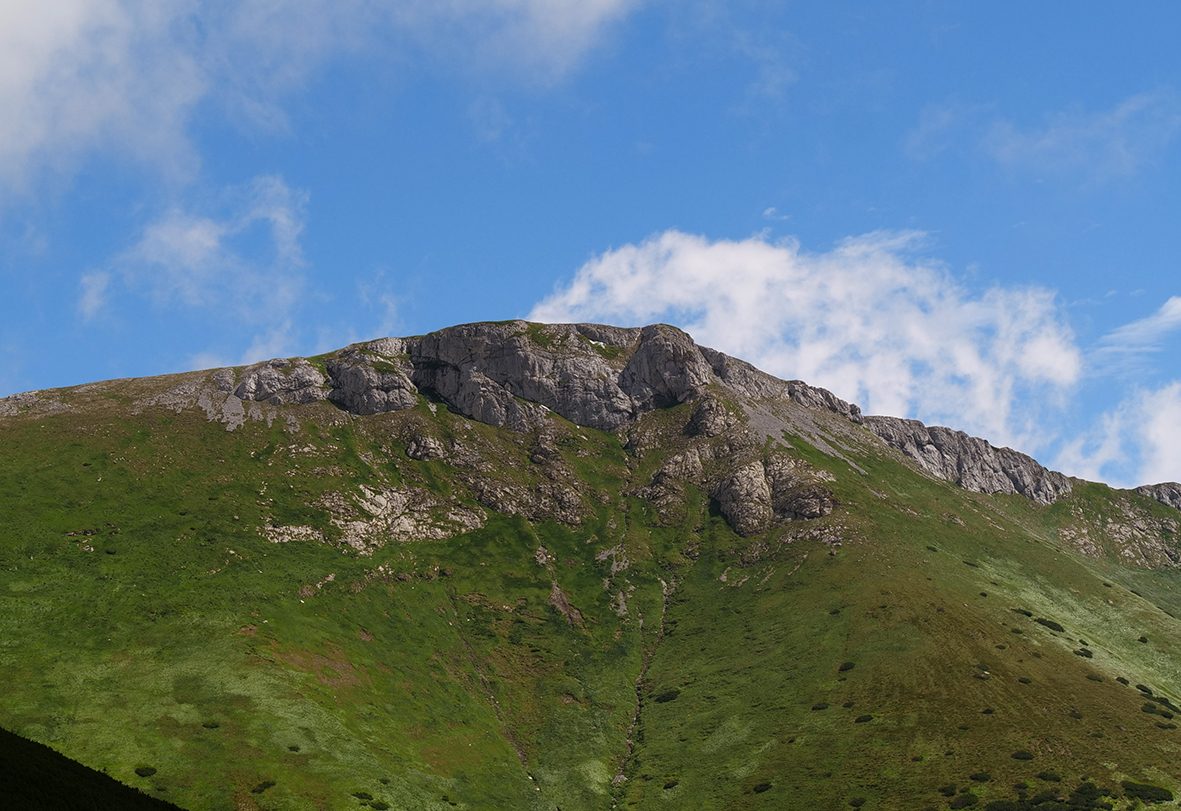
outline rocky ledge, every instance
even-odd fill
[[[521,431],[536,429],[551,411],[576,424],[609,431],[619,430],[646,412],[684,402],[704,394],[712,387],[720,387],[742,397],[783,397],[809,408],[826,409],[859,423],[860,410],[825,391],[797,381],[781,381],[741,361],[697,345],[686,333],[664,324],[630,329],[591,324],[545,325],[516,321],[462,325],[411,338],[389,338],[350,347],[324,363],[322,370],[306,359],[271,360],[245,368],[233,392],[237,398],[279,405],[329,400],[348,412],[365,415],[413,408],[420,394],[443,403],[464,416],[491,425]]]
[[[1147,485],[1136,488],[1136,491],[1175,509],[1181,510],[1181,483],[1173,482],[1168,482],[1152,485]]]
[[[1029,456],[1007,448],[996,448],[986,441],[952,429],[926,426],[921,422],[891,417],[872,416],[864,418],[864,425],[877,436],[915,462],[920,469],[937,478],[952,482],[968,490],[988,494],[1019,494],[1044,504],[1052,503],[1069,494],[1072,489],[1071,480],[1063,474],[1047,469]]]

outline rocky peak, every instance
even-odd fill
[[[1028,456],[1008,448],[996,448],[986,441],[963,432],[941,427],[929,427],[917,421],[891,417],[871,416],[864,419],[865,426],[877,436],[915,462],[920,469],[937,478],[949,481],[971,491],[990,494],[1001,493],[1022,495],[1044,504],[1052,503],[1072,491],[1071,480],[1063,474],[1047,469]]]
[[[806,407],[826,410],[859,422],[860,410],[827,392],[796,381],[785,382],[719,352],[698,346],[685,332],[665,324],[629,329],[590,324],[535,324],[522,321],[464,324],[412,338],[389,338],[349,347],[326,361],[324,374],[304,359],[273,360],[245,368],[234,394],[241,399],[283,404],[329,400],[346,411],[361,415],[408,409],[423,395],[440,401],[464,416],[495,426],[528,432],[545,422],[547,410],[582,426],[614,431],[634,422],[641,414],[703,396],[714,386],[744,397],[784,397]]]
[[[1153,485],[1146,485],[1136,488],[1136,491],[1175,509],[1181,510],[1181,483],[1173,482],[1167,482]]]

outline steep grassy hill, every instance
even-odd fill
[[[175,811],[175,805],[150,797],[111,778],[68,759],[46,746],[22,738],[0,729],[0,796],[7,807],[21,809],[53,809],[63,811]]]
[[[863,425],[855,409],[701,350],[713,369],[684,390],[661,389],[689,351],[680,338],[639,364],[653,337],[514,324],[485,326],[495,351],[471,350],[458,361],[383,342],[295,364],[104,383],[0,400],[0,677],[0,725],[183,808],[597,809],[602,808],[1134,808],[1181,792],[1181,576],[1174,566],[1181,513],[1141,494],[1078,481],[1049,504],[1015,493],[979,494],[927,475]],[[600,410],[572,422],[530,375],[576,345],[614,375],[635,409]],[[489,364],[510,348],[526,353],[519,378],[499,380]],[[463,386],[496,378],[506,397]],[[365,386],[345,384],[363,360]]]

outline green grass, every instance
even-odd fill
[[[1160,701],[1181,702],[1177,660],[1181,590],[1176,570],[1129,567],[1109,545],[1093,558],[1060,541],[1059,528],[1098,518],[1127,495],[1089,485],[1054,507],[968,493],[922,477],[868,441],[847,451],[851,463],[827,456],[802,437],[788,437],[795,454],[832,473],[839,510],[831,516],[745,539],[734,535],[697,487],[686,487],[683,508],[662,523],[638,493],[668,456],[689,442],[680,434],[692,405],[651,414],[644,424],[660,441],[636,456],[616,437],[556,420],[559,453],[587,494],[589,518],[577,527],[494,514],[480,530],[441,542],[390,543],[367,556],[311,542],[268,543],[258,529],[267,522],[315,527],[331,541],[340,534],[320,500],[361,486],[411,486],[469,505],[474,501],[452,463],[406,459],[403,440],[410,427],[478,449],[496,480],[531,488],[547,473],[528,461],[532,438],[470,424],[440,406],[355,420],[325,405],[291,410],[301,427],[252,420],[231,434],[196,411],[127,413],[127,392],[114,386],[71,413],[0,422],[0,672],[7,683],[0,724],[133,786],[189,808],[328,808],[349,807],[434,808],[948,808],[941,786],[970,787],[980,803],[1023,803],[1015,783],[1046,791],[1039,774],[1055,774],[1064,799],[1085,779],[1113,792],[1116,807],[1132,807],[1139,785],[1175,791],[1181,730],[1161,728],[1165,716],[1142,711],[1144,684]],[[583,619],[572,625],[549,602],[555,583]],[[824,525],[842,541],[833,549],[808,532]],[[1168,514],[1133,498],[1152,517]],[[554,562],[537,564],[540,545]]]

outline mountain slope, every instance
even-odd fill
[[[866,417],[825,391],[773,378],[660,325],[639,330],[510,322],[461,326],[418,338],[382,340],[316,358],[40,392],[0,401],[0,515],[0,669],[11,689],[0,704],[0,724],[188,808],[570,808],[643,807],[760,808],[937,808],[1067,797],[1087,778],[1122,807],[1178,786],[1178,573],[1181,515],[1161,497],[1053,476],[1027,458],[917,424]]]

